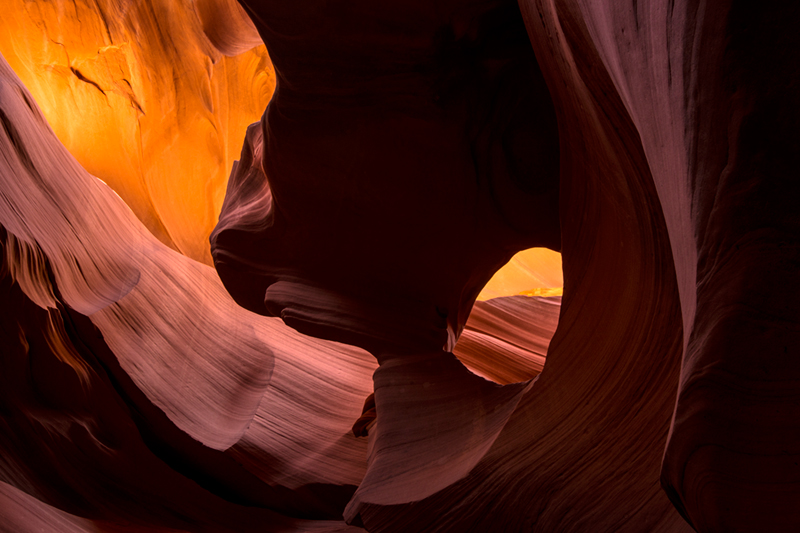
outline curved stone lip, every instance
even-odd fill
[[[384,361],[374,374],[376,410],[379,414],[371,433],[369,468],[366,476],[345,510],[345,522],[358,524],[359,514],[366,505],[394,505],[420,501],[442,490],[467,476],[495,442],[524,395],[532,389],[539,376],[526,381],[505,385],[494,383],[472,373],[450,352],[434,352],[394,357]],[[427,409],[419,410],[421,404],[428,404]],[[442,418],[438,413],[450,413]],[[407,415],[416,410],[414,417]]]
[[[321,287],[309,282],[300,280],[288,281],[280,280],[272,283],[266,288],[264,299],[264,314],[281,318],[289,326],[306,335],[361,347],[381,359],[381,354],[443,350],[450,338],[446,314],[442,314],[434,304],[427,305],[409,300],[397,300],[395,306],[382,306],[371,304],[368,300]]]

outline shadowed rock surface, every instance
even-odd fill
[[[34,100],[5,61],[0,61],[0,214],[3,266],[0,278],[0,529],[10,531],[292,531],[785,532],[800,528],[800,336],[800,186],[794,177],[800,164],[798,8],[776,4],[562,0],[302,3],[204,0],[170,11],[156,1],[107,9],[105,2],[73,2],[74,10],[109,21],[109,37],[143,13],[207,40],[202,52],[239,61],[263,38],[275,71],[276,90],[262,118],[247,129],[240,159],[234,164],[211,244],[216,273],[151,223],[158,196],[125,196],[86,172],[57,139]],[[515,253],[537,245],[562,251],[564,296],[549,296],[548,287],[475,303],[484,284]],[[65,2],[25,4],[36,12],[72,20]],[[164,228],[190,228],[186,217],[159,216]],[[154,23],[142,35],[172,39],[177,34]],[[174,152],[178,158],[208,155],[206,144]],[[198,47],[190,39],[166,50]]]

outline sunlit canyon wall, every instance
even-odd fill
[[[532,1],[376,3],[184,1],[94,1],[10,2],[0,15],[0,220],[4,262],[0,279],[0,528],[4,531],[514,531],[573,532],[794,531],[800,525],[800,391],[798,282],[800,218],[798,87],[798,8],[737,3]],[[563,286],[557,253],[523,251],[539,245],[562,251]]]
[[[274,89],[275,79],[269,58],[254,28],[240,14],[235,3],[154,1],[150,2],[85,1],[71,2],[33,2],[10,0],[2,5],[0,43],[3,55],[33,95],[59,139],[88,171],[111,186],[155,236],[181,253],[199,261],[210,262],[207,239],[220,209],[231,162],[239,156],[246,126],[259,119]]]

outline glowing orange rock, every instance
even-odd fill
[[[198,2],[194,13],[166,0],[122,4],[113,0],[37,2],[8,1],[0,14],[0,50],[31,92],[59,138],[88,171],[106,181],[159,239],[195,260],[210,263],[207,238],[219,212],[231,163],[238,156],[246,127],[260,116],[272,93],[275,82],[270,60],[254,29],[236,2]]]
[[[524,294],[532,296],[558,296],[562,294],[563,282],[561,256],[558,252],[545,248],[535,248],[522,251],[514,255],[509,262],[497,271],[483,288],[478,296],[477,300],[481,301],[504,296],[510,296],[518,294]]]
[[[0,55],[0,346],[0,369],[0,480],[28,492],[44,503],[37,504],[0,484],[0,505],[8,504],[9,524],[18,524],[34,509],[43,515],[27,531],[41,525],[68,530],[86,523],[53,510],[46,503],[77,515],[150,529],[234,531],[296,530],[350,531],[341,521],[341,509],[363,474],[367,442],[348,433],[368,392],[375,363],[364,351],[305,338],[277,321],[254,315],[235,305],[210,267],[179,254],[154,238],[108,185],[88,174],[56,139],[30,95]],[[300,518],[333,518],[309,524]]]
[[[392,14],[395,5],[253,2],[260,31],[269,38],[282,85],[264,120],[250,127],[225,200],[214,259],[241,304],[321,337],[339,338],[372,348],[380,366],[362,350],[304,336],[235,306],[212,270],[159,244],[110,189],[86,173],[56,141],[30,94],[0,59],[0,366],[0,499],[12,528],[87,529],[95,525],[48,507],[151,529],[345,531],[341,516],[372,531],[609,531],[674,533],[695,530],[791,531],[798,523],[800,421],[798,346],[798,206],[797,10],[775,3],[745,10],[742,3],[531,1],[408,3]],[[72,90],[91,117],[106,116],[97,98],[123,102],[142,125],[142,160],[170,172],[189,151],[176,141],[179,127],[201,132],[192,141],[218,155],[204,122],[221,108],[211,76],[177,66],[171,86],[164,70],[177,55],[161,57],[146,88],[136,46],[126,42],[70,41],[39,28],[62,44],[40,43],[57,94]],[[236,3],[199,1],[191,22],[170,24],[174,4],[142,3],[128,10],[104,4],[24,3],[29,20],[82,22],[88,34],[162,36],[167,52],[190,42],[189,62],[246,50],[256,38]],[[532,142],[531,119],[510,112],[483,122],[472,115],[513,100],[485,97],[500,86],[510,90],[520,78],[498,76],[509,57],[532,62],[529,37],[551,96],[555,116]],[[144,180],[116,184],[160,237],[192,255],[189,221],[203,221],[207,210],[191,210],[173,194],[191,187]],[[515,249],[563,243],[565,293],[548,299],[557,269],[531,286],[531,271],[496,290],[529,294],[480,302],[461,331],[480,286]],[[525,159],[540,146],[554,147],[556,134],[563,157],[539,203],[525,194],[538,167],[553,171],[553,157]],[[375,391],[366,440],[350,432],[373,375]],[[493,124],[487,137],[461,138],[474,125]],[[441,349],[446,334],[462,337],[451,354]],[[120,134],[116,147],[124,160],[136,161]],[[104,152],[98,163],[114,170],[115,155]],[[491,159],[489,184],[475,171]],[[166,85],[182,100],[155,94]],[[3,15],[4,27],[19,28],[19,20]],[[509,146],[494,144],[509,126]],[[536,96],[550,102],[540,79]],[[110,118],[110,132],[128,122]]]

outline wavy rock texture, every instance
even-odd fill
[[[157,241],[110,188],[84,171],[58,141],[32,99],[5,62],[0,64],[0,89],[0,175],[3,193],[0,212],[3,235],[3,360],[2,479],[51,505],[80,516],[143,528],[162,527],[192,531],[347,530],[343,522],[304,522],[301,518],[341,518],[341,509],[365,469],[366,442],[347,433],[371,387],[370,377],[375,365],[366,353],[329,343],[308,341],[276,321],[255,316],[234,304],[211,269],[179,254]],[[252,472],[241,465],[260,464]]]
[[[561,297],[538,297],[514,296],[476,302],[465,328],[453,352],[472,372],[498,383],[506,384],[526,381],[538,375],[543,369],[549,344],[558,323],[561,301]]]
[[[517,251],[535,246],[559,247],[557,130],[552,104],[515,4],[481,4],[458,14],[453,26],[441,24],[450,14],[415,3],[380,10],[359,3],[348,6],[313,4],[294,7],[255,3],[248,5],[275,64],[278,86],[254,139],[263,149],[234,171],[218,225],[211,237],[216,269],[238,302],[257,313],[279,315],[301,331],[367,347],[388,340],[407,347],[429,349],[453,344],[482,286]]]
[[[547,218],[531,197],[517,204],[490,192],[490,223],[480,199],[507,179],[520,199],[526,187],[512,177],[525,164],[509,145],[524,143],[530,179],[546,180],[556,133],[548,127],[546,97],[522,76],[525,54],[514,39],[514,3],[404,5],[402,9],[320,5],[288,6],[245,2],[272,56],[279,85],[261,124],[262,163],[253,158],[252,183],[229,181],[229,196],[246,189],[255,195],[229,203],[212,238],[216,266],[236,300],[256,312],[278,316],[302,332],[362,345],[382,363],[375,377],[377,419],[367,474],[345,515],[373,530],[659,530],[684,527],[656,482],[680,370],[680,390],[662,474],[666,490],[686,519],[699,530],[782,530],[799,521],[791,502],[796,498],[793,364],[787,353],[797,346],[795,297],[775,297],[777,326],[766,327],[776,282],[797,294],[794,280],[797,190],[780,175],[793,165],[797,67],[776,59],[797,13],[770,7],[749,17],[741,5],[557,2],[524,2],[521,11],[557,114],[560,154],[560,239],[564,255],[565,293],[559,326],[548,353],[548,365],[535,384],[508,394],[481,386],[431,349],[462,332],[474,285],[501,255],[499,250],[464,247],[473,233],[468,221],[490,228],[504,247],[519,245],[501,237],[509,227],[537,242],[555,245]],[[404,251],[426,270],[387,271],[384,245],[400,227],[409,241]],[[538,105],[523,125],[498,119],[509,109],[508,91]],[[763,337],[769,352],[757,378],[746,375],[746,354],[759,344],[750,337]],[[453,223],[467,231],[443,240],[444,259],[425,243]],[[773,258],[762,271],[730,247],[756,250]],[[621,505],[611,496],[619,485],[638,506]],[[467,439],[482,452],[478,459],[453,443]],[[577,496],[588,487],[610,496],[592,501]],[[410,221],[386,207],[387,198],[413,216]],[[759,132],[773,122],[781,126],[766,141]],[[744,349],[729,350],[730,338],[743,338]],[[421,178],[434,185],[423,193],[415,180]],[[754,488],[764,495],[752,511]],[[418,457],[416,469],[401,458]],[[513,82],[502,76],[516,68]],[[776,414],[758,418],[761,408]]]
[[[800,512],[796,504],[800,495],[800,367],[797,356],[800,345],[797,271],[800,264],[800,186],[794,178],[800,159],[800,58],[798,33],[793,29],[800,20],[800,8],[793,6],[755,6],[737,2],[705,3],[682,2],[668,7],[658,2],[639,2],[636,9],[600,9],[595,3],[579,2],[579,14],[641,137],[668,224],[682,302],[685,353],[676,408],[662,474],[665,489],[684,516],[698,531],[787,531],[800,525]]]
[[[569,54],[561,63],[540,61],[545,75],[566,77],[568,89],[548,100],[515,3],[488,2],[469,8],[452,3],[431,11],[423,4],[404,5],[402,13],[356,7],[335,16],[324,9],[257,4],[248,5],[275,63],[278,86],[259,130],[252,128],[246,158],[235,172],[212,244],[218,272],[238,302],[257,312],[278,315],[302,332],[358,344],[374,352],[381,365],[375,376],[376,424],[370,432],[370,465],[344,516],[372,531],[498,530],[583,531],[666,531],[686,527],[658,485],[660,462],[672,411],[680,363],[680,310],[667,233],[657,196],[637,134],[606,77],[588,76]],[[547,366],[536,381],[499,387],[477,379],[439,348],[461,331],[477,285],[512,252],[535,243],[559,244],[552,236],[554,212],[536,207],[556,201],[552,193],[538,201],[531,191],[549,191],[559,145],[561,192],[560,230],[564,256],[565,294],[558,330],[549,349]],[[408,242],[403,251],[416,262],[402,272],[389,271],[386,247],[400,231]],[[437,233],[454,225],[466,228],[461,233]],[[560,140],[547,117],[558,116]],[[584,498],[589,487],[608,498]],[[520,168],[530,181],[514,180]]]
[[[210,243],[219,278],[208,268],[160,243],[109,188],[85,172],[57,140],[31,97],[5,63],[0,63],[0,221],[3,247],[0,397],[0,501],[6,528],[28,530],[331,531],[752,532],[793,531],[799,525],[798,328],[798,166],[798,9],[777,4],[561,0],[405,2],[401,5],[360,2],[243,2],[253,26],[232,2],[193,2],[191,28],[221,54],[238,54],[262,37],[274,63],[277,89],[262,119],[248,128]],[[533,245],[562,250],[564,296],[524,295],[475,302],[484,284],[515,253]],[[62,4],[30,3],[39,10]]]
[[[2,514],[3,522],[0,527],[5,532],[56,531],[63,533],[82,533],[87,531],[128,532],[139,531],[137,527],[129,525],[120,525],[112,522],[100,521],[94,521],[75,516],[45,504],[24,492],[5,483],[0,482],[0,507]],[[168,528],[158,527],[150,530],[159,533],[171,533],[179,531]]]
[[[84,167],[110,185],[156,237],[188,257],[211,264],[207,240],[219,213],[232,160],[239,154],[245,128],[260,117],[276,83],[269,57],[249,19],[234,0],[169,1],[63,0],[39,2],[8,0],[0,13],[0,51],[29,89],[58,137]]]

